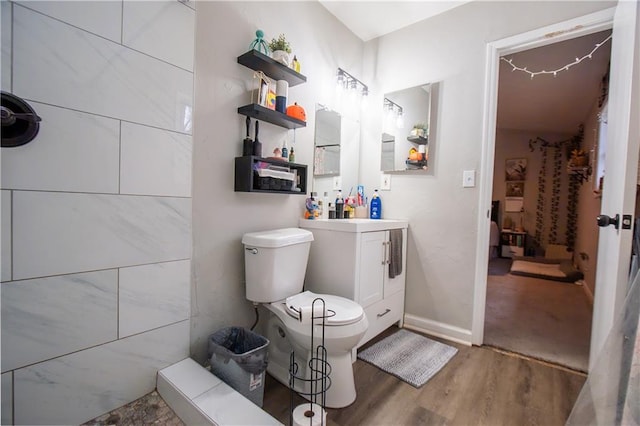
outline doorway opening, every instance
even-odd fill
[[[498,222],[491,229],[498,229],[497,247],[490,252],[487,285],[484,344],[587,372],[588,366],[598,229],[593,218],[600,213],[600,197],[593,190],[600,143],[598,139],[608,80],[611,30],[606,30],[500,57],[492,201],[493,216]],[[536,70],[556,70],[537,74]]]
[[[599,84],[607,70],[610,45],[604,46],[603,40],[611,34],[613,10],[608,10],[492,43],[487,46],[487,73],[485,131],[481,193],[481,206],[486,206],[479,215],[480,228],[488,225],[487,220],[491,215],[491,201],[499,201],[498,213],[494,215],[495,224],[490,225],[499,240],[495,247],[479,247],[487,244],[487,240],[479,241],[478,251],[480,258],[486,253],[484,265],[477,263],[476,272],[477,282],[472,330],[472,344],[491,343],[494,324],[501,325],[506,334],[511,333],[515,347],[504,347],[501,342],[496,345],[508,350],[562,364],[577,370],[587,371],[591,323],[591,307],[584,283],[588,277],[577,285],[541,279],[530,285],[517,285],[516,281],[534,280],[536,278],[511,276],[511,267],[515,256],[544,257],[548,245],[569,247],[570,263],[578,269],[590,268],[589,274],[595,275],[597,244],[593,257],[576,234],[567,245],[567,227],[576,227],[567,216],[567,196],[559,194],[571,179],[567,171],[567,154],[560,148],[547,148],[566,140],[583,150],[592,151],[598,136],[588,118],[598,114],[593,112],[598,100]],[[558,84],[561,72],[571,77],[575,67],[587,64],[568,65],[576,58],[592,50],[581,51],[596,38],[591,48],[599,44],[598,53],[605,52],[605,66],[595,72],[598,76],[594,85],[595,99],[584,108],[584,101],[573,109],[564,102],[568,100],[536,100],[542,76]],[[529,330],[505,327],[515,320],[509,314],[543,313],[555,323],[562,323],[562,316],[549,311],[554,303],[565,308],[562,298],[577,299],[569,295],[551,295],[555,293],[577,293],[582,300],[580,326],[583,331],[580,344],[569,345],[560,358],[555,358],[558,344],[548,343],[548,351],[536,352],[540,345],[531,339],[557,327],[532,316],[524,319],[524,323],[535,326]],[[510,100],[501,96],[514,88],[500,82],[498,77],[508,73],[509,77],[521,72],[534,90],[534,94],[521,93]],[[597,199],[592,189],[593,181],[590,175],[582,178],[577,193],[587,192],[593,201]],[[506,168],[523,167],[528,175],[522,179],[509,179]],[[540,208],[537,190],[546,183],[548,188]],[[541,144],[547,151],[548,169],[543,170]],[[563,58],[557,55],[564,45],[572,52]],[[566,113],[550,113],[556,104],[561,104]],[[504,286],[494,292],[493,280],[503,281]],[[516,116],[514,107],[509,107],[510,101],[526,113]],[[554,127],[553,122],[558,116],[565,127]],[[494,265],[488,276],[487,263],[491,256]],[[552,64],[542,64],[538,74],[536,65],[550,59]],[[556,76],[546,73],[547,69],[556,70]],[[527,306],[535,301],[539,303],[538,308]],[[565,336],[577,334],[573,331],[565,331]],[[539,225],[546,220],[554,222]]]

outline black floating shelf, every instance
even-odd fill
[[[238,108],[238,113],[252,118],[271,123],[275,125],[289,129],[293,129],[297,128],[306,127],[306,122],[293,118],[285,114],[262,106],[257,104],[250,104]]]
[[[261,71],[270,78],[276,80],[285,80],[289,83],[289,87],[304,83],[308,80],[306,77],[285,65],[277,62],[268,56],[254,49],[253,49],[238,57],[237,60],[238,63],[256,71]]]
[[[427,137],[417,136],[408,136],[407,139],[410,142],[420,145],[424,145],[428,144],[428,139]]]
[[[427,160],[420,160],[416,161],[412,160],[406,160],[406,165],[415,169],[426,169],[427,165]]]

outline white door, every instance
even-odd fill
[[[376,232],[365,232],[361,234],[360,258],[359,265],[360,270],[359,277],[359,298],[357,301],[362,307],[366,307],[383,299],[383,281],[386,262],[385,243],[387,240],[385,231],[378,231]]]
[[[640,74],[640,47],[638,26],[640,9],[636,1],[620,1],[617,6],[614,18],[611,59],[607,145],[603,196],[601,214],[613,217],[633,214],[635,210],[635,198],[637,181],[638,159],[640,147]],[[600,228],[590,358],[590,371],[627,294],[632,235],[632,229],[623,230],[621,225],[616,229],[612,226]]]

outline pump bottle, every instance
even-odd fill
[[[381,219],[382,215],[382,205],[381,200],[378,194],[378,190],[376,188],[375,190],[372,199],[370,202],[370,218],[373,219]]]
[[[338,192],[335,204],[336,204],[336,218],[338,219],[342,219],[343,217],[344,201],[341,190],[338,190]]]

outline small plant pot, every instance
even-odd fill
[[[274,60],[287,66],[289,66],[290,62],[290,54],[285,51],[281,50],[277,50],[272,52],[271,56]]]

